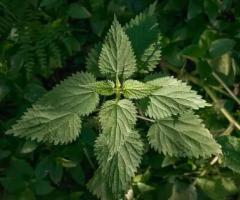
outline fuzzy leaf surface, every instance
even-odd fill
[[[159,87],[152,85],[148,84],[135,80],[128,80],[124,82],[123,89],[123,93],[126,98],[133,99],[140,99],[145,97],[149,95],[155,90]]]
[[[96,143],[95,148],[95,152],[97,156],[101,171],[102,174],[105,178],[106,183],[110,187],[113,194],[118,195],[115,197],[120,198],[128,188],[129,184],[137,169],[140,163],[143,150],[143,144],[140,138],[138,133],[134,131],[130,131],[127,133],[125,133],[124,137],[121,142],[121,143],[115,151],[112,151],[111,148],[112,145],[109,139],[107,134],[101,134]]]
[[[107,185],[111,190],[112,193],[116,195],[116,199],[119,199],[124,193],[129,185],[130,180],[134,175],[140,162],[143,149],[143,145],[141,140],[138,134],[133,129],[136,122],[136,109],[133,103],[130,100],[125,99],[117,101],[116,100],[108,101],[102,106],[100,113],[100,121],[102,128],[103,132],[98,138],[95,145],[95,153],[100,166],[101,172]]]
[[[93,89],[91,85],[96,82],[95,78],[92,74],[88,73],[78,73],[74,75],[73,75],[65,80],[63,81],[40,99],[37,103],[38,104],[46,106],[51,106],[57,109],[58,110],[65,110],[65,111],[77,113],[79,115],[87,115],[93,111],[96,107],[97,104],[99,100],[99,96],[98,95]]]
[[[150,100],[146,113],[150,117],[156,119],[160,119],[166,117],[178,114],[188,110],[189,108],[197,110],[198,109],[210,105],[205,102],[201,97],[201,96],[196,93],[197,92],[190,89],[192,88],[185,83],[172,77],[161,77],[163,78],[158,78],[154,80],[147,82],[148,84],[159,87],[159,89],[155,91],[149,96]]]
[[[153,3],[143,12],[138,15],[129,22],[125,27],[126,32],[129,37],[133,47],[136,57],[139,70],[142,72],[152,71],[156,66],[159,62],[161,55],[161,37],[159,34],[159,29],[157,21],[156,14],[155,16],[156,3]]]
[[[105,103],[102,107],[99,115],[103,133],[108,134],[108,137],[113,150],[117,149],[121,143],[124,138],[124,137],[134,126],[136,122],[136,108],[133,103],[129,100],[125,99],[117,101],[113,100],[112,100],[105,102]]]
[[[71,142],[75,140],[79,134],[81,127],[81,121],[80,117],[84,115],[88,114],[94,110],[98,102],[98,96],[88,85],[95,81],[94,77],[90,74],[86,73],[78,73],[65,80],[57,86],[51,91],[45,95],[30,108],[24,114],[20,120],[18,120],[16,124],[12,126],[12,129],[8,130],[6,134],[12,134],[19,137],[25,137],[32,140],[36,140],[39,142],[48,142],[56,144],[63,144]]]
[[[101,50],[99,61],[99,67],[102,74],[109,74],[110,76],[115,78],[117,76],[121,77],[126,78],[130,77],[136,70],[136,62],[134,53],[131,44],[128,37],[124,31],[124,30],[116,19],[114,19],[113,23],[106,37]]]
[[[210,133],[204,126],[201,119],[196,115],[191,112],[187,112],[176,118],[170,117],[162,119],[158,121],[150,127],[148,134],[148,138],[150,143],[152,147],[160,153],[171,156],[178,157],[209,157],[214,154],[221,154],[221,149],[219,144],[217,144]]]

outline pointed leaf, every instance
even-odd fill
[[[113,149],[117,149],[126,134],[132,129],[136,122],[136,108],[133,103],[129,100],[123,99],[124,100],[117,101],[111,100],[113,101],[107,101],[102,107],[99,115],[101,124],[102,125],[103,133],[109,134],[109,139],[111,143]]]
[[[159,29],[156,16],[155,13],[156,2],[152,4],[146,10],[138,15],[128,23],[125,27],[126,32],[129,37],[136,55],[138,67],[141,73],[142,72],[152,71],[156,66],[159,63],[161,55],[161,37],[159,34]]]
[[[115,19],[105,39],[105,41],[102,47],[101,54],[100,53],[99,63],[100,71],[104,74],[108,74],[113,77],[116,77],[116,75],[121,76],[124,78],[130,77],[136,70],[136,62],[134,53],[132,49],[131,44],[128,37],[119,23],[116,19]]]
[[[198,109],[210,105],[206,103],[206,101],[202,99],[200,95],[199,95],[194,91],[190,89],[192,88],[185,83],[172,77],[162,77],[164,78],[159,78],[152,81],[146,82],[149,84],[160,87],[159,88],[159,89],[153,92],[150,96],[150,101],[147,110],[146,114],[150,117],[154,118],[155,119],[159,119],[180,113],[189,109],[189,108],[194,109]]]
[[[89,84],[93,83],[95,80],[93,76],[87,73],[78,73],[67,79],[57,86],[51,91],[41,98],[37,103],[27,110],[27,111],[19,121],[8,131],[7,130],[7,134],[12,134],[15,136],[24,137],[28,138],[32,140],[54,143],[55,144],[63,144],[71,142],[75,140],[79,134],[81,127],[81,121],[80,116],[88,114],[94,110],[98,102],[98,96],[90,87],[89,89]]]
[[[129,183],[135,172],[140,162],[141,157],[143,149],[143,145],[139,136],[136,132],[132,131],[136,122],[136,109],[133,103],[129,100],[124,99],[117,101],[107,101],[101,109],[100,114],[100,120],[102,127],[103,132],[98,138],[96,142],[95,149],[95,153],[100,166],[101,172],[107,185],[116,196],[116,200],[120,198],[126,190],[129,185]]]
[[[98,156],[98,161],[100,165],[101,172],[105,178],[106,182],[111,189],[111,190],[119,199],[123,193],[127,190],[132,177],[133,177],[140,163],[143,150],[143,144],[137,132],[131,131],[132,132],[125,133],[125,135],[117,149],[114,151],[110,150],[112,145],[109,139],[107,134],[102,134],[97,140],[95,147],[95,151]]]
[[[81,120],[77,114],[69,112],[57,110],[53,108],[44,107],[38,106],[40,105],[35,105],[27,111],[21,119],[17,121],[17,124],[13,125],[11,129],[6,132],[6,134],[13,134],[14,136],[23,137],[40,142],[48,142],[56,144],[54,145],[60,144],[69,143],[75,140],[77,137],[81,128]]]
[[[53,107],[58,109],[56,110],[65,110],[71,112],[77,113],[79,115],[87,115],[93,111],[96,107],[97,104],[99,100],[99,97],[97,93],[90,87],[92,83],[96,82],[94,76],[89,73],[78,73],[76,74],[75,74],[63,81],[44,96],[37,103],[37,104],[42,105],[52,106]]]
[[[177,118],[170,117],[162,119],[158,121],[150,127],[148,134],[149,141],[152,147],[160,153],[171,156],[180,157],[208,157],[214,154],[220,154],[221,152],[220,145],[217,144],[208,130],[204,126],[201,119],[196,115],[195,116],[192,112],[188,112],[181,115]]]
[[[145,83],[139,82],[141,81],[132,80],[128,80],[124,82],[123,89],[123,93],[126,98],[133,99],[140,99],[145,97],[151,94],[154,90],[158,89],[158,87],[156,86]]]
[[[221,144],[223,152],[223,157],[224,165],[230,169],[238,173],[240,173],[240,159],[239,161],[240,153],[240,139],[236,137],[230,136],[223,136],[218,138],[218,142]]]

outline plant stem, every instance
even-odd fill
[[[224,82],[219,76],[217,76],[219,75],[214,72],[212,72],[213,77],[220,83],[229,94],[238,104],[239,105],[240,105],[240,101],[236,96],[229,88]]]
[[[116,99],[117,101],[120,100],[121,96],[121,84],[118,78],[118,76],[116,76],[116,84],[115,82],[116,86]]]
[[[154,124],[155,120],[150,119],[143,116],[137,115],[137,118],[142,119],[146,121],[153,122]]]
[[[90,156],[86,148],[84,147],[83,146],[83,150],[86,157],[92,169],[95,170],[96,169],[93,163],[93,161],[92,161]]]

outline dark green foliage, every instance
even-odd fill
[[[122,26],[127,23],[123,28],[130,40],[137,60],[135,73],[122,87],[124,97],[133,101],[137,111],[143,110],[142,116],[152,110],[156,111],[154,119],[138,118],[138,122],[129,126],[138,130],[131,136],[127,135],[127,142],[120,148],[137,149],[136,160],[140,151],[144,156],[127,190],[127,198],[132,199],[132,192],[135,199],[144,200],[168,199],[191,200],[199,199],[206,200],[222,200],[239,198],[240,166],[239,160],[240,152],[240,111],[239,107],[240,53],[240,2],[236,0],[163,0],[154,2],[150,0],[85,0],[81,1],[77,0],[0,0],[0,195],[0,199],[7,200],[32,199],[87,200],[95,199],[101,195],[103,199],[112,199],[116,197],[110,190],[108,182],[116,184],[116,175],[108,178],[107,174],[113,174],[111,162],[105,165],[104,160],[111,156],[95,157],[96,151],[109,152],[105,139],[106,134],[101,134],[98,143],[94,143],[102,129],[98,116],[94,111],[88,119],[84,114],[76,116],[81,122],[81,133],[74,143],[67,145],[56,146],[17,138],[4,134],[28,108],[69,75],[81,71],[88,71],[98,79],[93,91],[106,96],[100,99],[99,105],[112,98],[114,83],[103,80],[98,64],[104,37],[114,18],[114,13]],[[178,114],[163,121],[158,111],[162,108],[166,109],[166,115],[179,112],[187,108],[201,107],[200,103],[189,104],[179,99],[165,106],[164,101],[169,94],[169,84],[158,90],[165,92],[165,96],[154,95],[146,98],[155,87],[146,83],[164,76],[173,76],[186,82],[212,106],[199,110],[194,116],[188,117],[188,123],[192,124],[201,117],[207,126],[191,131],[204,133],[208,129],[215,139],[222,147],[222,154],[203,159],[196,156],[184,157],[191,154],[190,148],[185,152],[177,139],[173,146],[156,146],[160,153],[154,152],[151,146],[155,148],[157,140],[151,139],[163,137],[165,132],[157,132],[156,128],[166,130],[173,125],[185,128],[186,124],[177,122]],[[62,104],[57,97],[51,103],[59,112],[59,107],[66,112],[68,105]],[[138,18],[143,18],[147,12],[150,17],[145,17],[145,23],[140,26],[135,16],[141,12],[145,13]],[[186,141],[179,135],[179,129],[171,130],[171,138],[180,138],[180,141]],[[160,102],[157,108],[148,104],[151,98]],[[135,146],[129,145],[139,136],[144,144],[137,142]],[[174,148],[172,154],[164,153],[163,148]],[[114,153],[115,159],[128,152],[120,150],[120,154]],[[177,149],[183,151],[180,157],[173,153]],[[166,144],[166,138],[161,138],[160,144]],[[94,188],[94,197],[87,187]],[[147,133],[150,125],[155,132]],[[195,149],[199,138],[194,138]],[[102,119],[112,125],[112,120]],[[150,26],[156,22],[159,26]],[[203,153],[210,154],[204,148]],[[204,143],[208,145],[211,138]],[[192,94],[188,92],[190,100]],[[128,181],[128,177],[121,182]],[[176,89],[175,96],[179,93]],[[72,139],[67,137],[67,142]],[[98,105],[96,111],[100,111]],[[100,168],[97,168],[100,160]],[[149,145],[148,140],[153,142]]]

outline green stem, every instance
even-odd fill
[[[116,99],[117,101],[120,100],[121,96],[121,84],[118,78],[118,76],[116,76]]]
[[[146,121],[153,122],[154,124],[155,120],[150,119],[143,116],[137,115],[137,118],[142,119]]]
[[[214,71],[212,74],[215,79],[220,83],[229,94],[238,104],[239,105],[240,105],[240,101],[236,96],[229,88],[224,82],[218,75],[218,73],[217,75]]]
[[[83,150],[86,157],[92,169],[95,170],[96,169],[90,156],[86,148],[84,147],[83,146]]]

